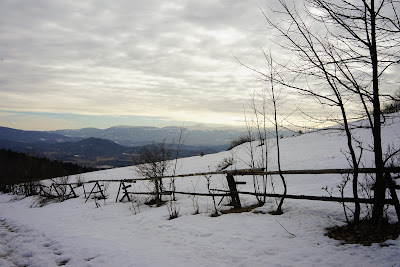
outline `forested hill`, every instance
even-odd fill
[[[0,149],[0,184],[11,184],[46,179],[63,176],[88,172],[96,170],[95,169],[81,166],[72,163],[68,163],[32,156],[17,152],[14,152],[10,150]]]

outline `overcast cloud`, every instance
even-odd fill
[[[139,1],[127,0],[101,1],[97,0],[75,1],[36,0],[32,1],[0,0],[0,91],[2,102],[0,109],[0,126],[14,126],[18,128],[33,128],[34,122],[47,113],[103,116],[108,119],[123,116],[133,118],[131,124],[140,123],[134,118],[150,118],[154,117],[153,125],[159,121],[209,123],[239,125],[244,122],[243,107],[249,100],[249,92],[260,87],[250,72],[236,61],[235,56],[248,65],[260,68],[265,64],[259,48],[274,46],[268,39],[274,37],[268,32],[261,8],[268,13],[267,2],[259,0],[166,1],[154,0]],[[72,120],[52,116],[47,128],[59,128],[74,127]],[[289,59],[290,55],[280,52],[273,47],[275,57]],[[290,95],[286,98],[290,104],[295,96]],[[44,120],[37,127],[46,128]],[[30,123],[23,126],[23,121],[29,119]]]
[[[1,50],[0,77],[0,93],[3,97],[1,110],[102,115],[115,115],[162,116],[174,120],[236,124],[243,119],[243,106],[248,98],[248,91],[255,86],[253,78],[248,71],[239,65],[234,56],[248,60],[260,56],[258,49],[265,41],[265,22],[259,9],[262,3],[258,1],[121,1],[0,1],[0,46]]]

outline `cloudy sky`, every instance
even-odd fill
[[[45,130],[90,127],[104,128],[119,125],[138,125],[155,126],[203,124],[211,124],[240,126],[244,124],[243,108],[249,103],[249,95],[252,91],[261,89],[263,85],[256,81],[254,74],[239,64],[237,60],[257,69],[262,69],[265,64],[260,48],[273,50],[275,59],[283,61],[292,59],[288,52],[280,52],[277,44],[270,41],[276,37],[269,29],[260,8],[269,16],[277,16],[269,12],[267,4],[275,8],[277,1],[249,0],[181,0],[166,1],[156,0],[93,0],[77,1],[37,0],[33,1],[0,0],[0,126],[32,130]],[[311,113],[321,112],[321,107],[303,99],[301,103]],[[300,103],[295,95],[288,94],[281,102],[291,105]]]
[[[159,126],[186,123],[205,123],[239,125],[243,123],[243,106],[249,98],[249,92],[257,86],[253,76],[236,61],[235,56],[246,62],[255,62],[260,56],[259,48],[266,44],[266,33],[265,22],[259,8],[264,6],[263,1],[163,1],[157,0],[135,1],[130,0],[102,1],[56,1],[50,0],[20,1],[0,0],[0,91],[2,102],[0,109],[0,126],[28,129],[46,129],[77,128],[87,126],[104,128],[118,124]]]

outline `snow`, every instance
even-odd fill
[[[0,194],[0,266],[201,266],[400,266],[399,239],[369,246],[355,244],[345,245],[324,235],[326,227],[342,224],[345,220],[342,207],[339,203],[298,200],[286,200],[283,207],[284,215],[274,216],[266,212],[276,209],[275,199],[270,198],[264,206],[256,209],[258,213],[250,212],[210,217],[213,210],[212,199],[208,197],[197,197],[201,214],[193,215],[194,210],[191,197],[178,194],[179,217],[170,221],[167,206],[151,207],[143,204],[145,196],[137,196],[138,202],[115,203],[119,183],[106,183],[108,197],[105,201],[89,199],[86,203],[82,188],[77,191],[80,197],[39,207],[32,207],[37,197],[20,198],[9,194]],[[346,149],[346,137],[336,132],[319,132],[281,139],[282,169],[349,168],[348,163],[343,153]],[[179,159],[178,174],[213,171],[224,158],[233,156],[237,162],[230,169],[249,167],[248,143],[229,151],[198,157]],[[321,187],[335,187],[341,180],[341,175],[287,175],[288,194],[328,195]],[[83,174],[85,181],[100,179],[126,179],[138,177],[133,167],[127,167]],[[207,192],[205,177],[194,177],[176,178],[177,191]],[[400,119],[396,119],[383,129],[384,149],[390,144],[399,146]],[[359,129],[354,131],[358,140],[362,141],[364,146],[371,142],[369,129]],[[271,140],[269,152],[269,170],[276,170],[276,148]],[[225,188],[225,176],[216,175],[211,178],[211,188]],[[235,177],[248,183],[240,186],[239,190],[252,191],[252,177]],[[373,166],[373,155],[365,149],[362,163],[366,167]],[[129,190],[148,191],[148,182],[138,182]],[[256,204],[256,199],[251,196],[241,196],[242,205]],[[276,176],[274,180],[276,193],[283,191]],[[391,207],[388,214],[394,220],[394,211]],[[89,191],[94,184],[85,184],[85,189]],[[224,200],[219,209],[228,209]],[[76,177],[70,177],[70,181],[74,181]],[[267,190],[271,192],[271,183]],[[334,189],[334,196],[339,193]]]

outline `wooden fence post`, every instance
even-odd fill
[[[393,204],[395,208],[398,220],[399,223],[400,221],[400,204],[396,191],[395,185],[396,185],[394,181],[393,181],[389,172],[388,172],[384,174],[384,177],[386,181],[386,186],[389,188],[392,200],[394,201],[394,204]]]
[[[241,207],[241,205],[239,195],[237,190],[236,183],[234,177],[231,173],[227,173],[226,176],[228,184],[230,190],[231,200],[232,198],[232,203],[235,209],[240,209]]]
[[[133,185],[125,185],[124,181],[121,181],[119,186],[118,193],[116,199],[116,203],[118,200],[119,195],[122,187],[123,191],[124,189],[123,195],[124,193],[123,197],[118,201],[122,202],[125,197],[129,200],[127,201],[131,201],[130,197],[129,196],[129,191],[128,193],[127,188],[129,188]]]
[[[102,197],[102,199],[106,199],[106,198],[101,187],[102,186],[100,186],[98,181],[97,180],[91,191],[87,197],[85,203],[87,202],[91,195],[93,192],[93,194],[100,193]],[[94,191],[94,190],[96,187],[97,185],[98,191]]]

